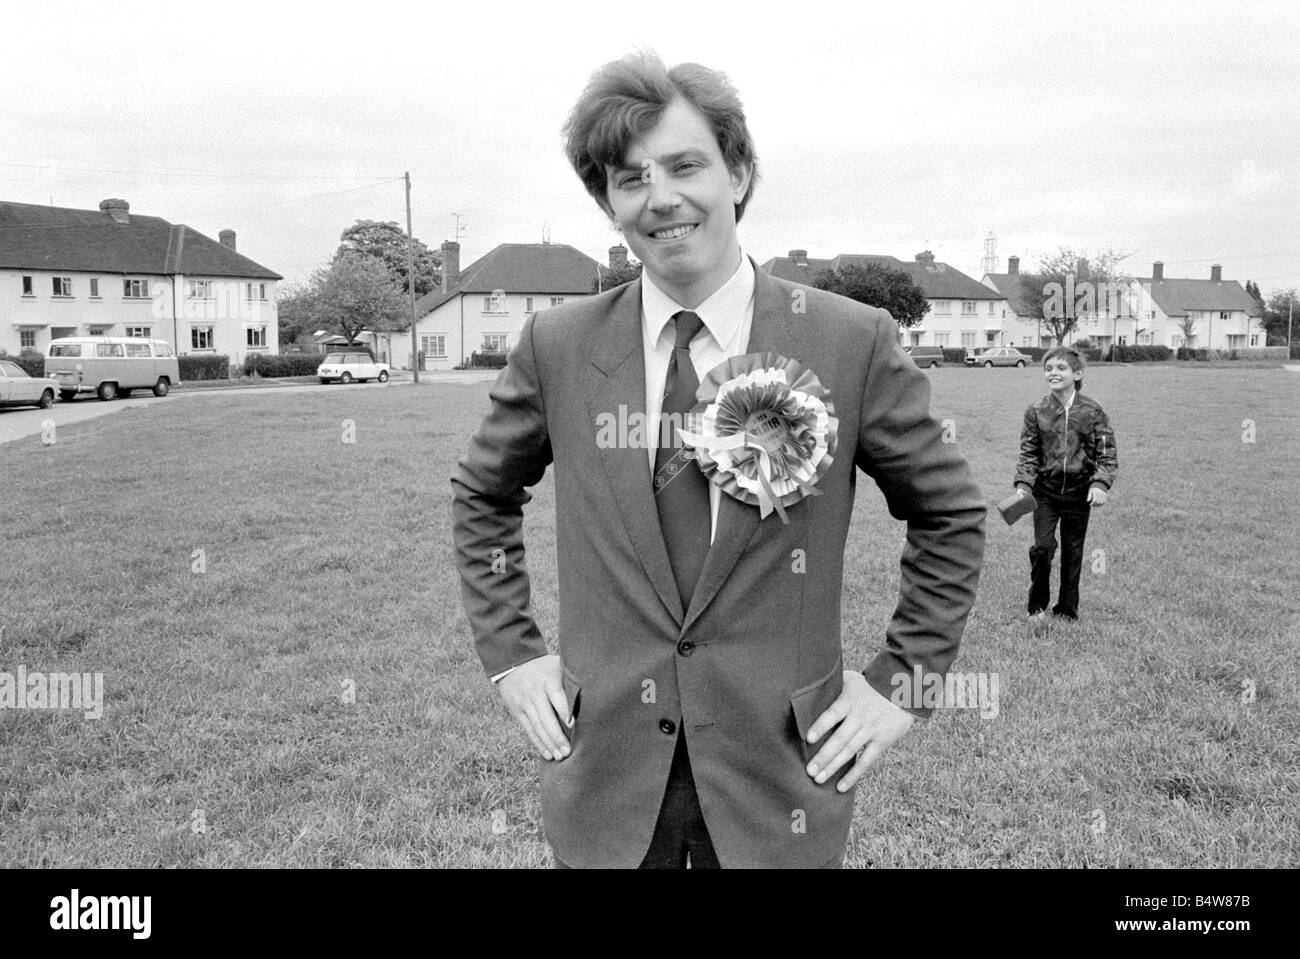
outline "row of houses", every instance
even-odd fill
[[[132,214],[128,201],[114,198],[102,201],[96,211],[0,201],[0,349],[13,354],[29,348],[43,352],[51,340],[74,335],[142,336],[168,340],[177,353],[221,353],[241,364],[250,353],[278,353],[276,287],[282,276],[238,253],[234,230],[220,230],[217,241],[184,224],[173,224],[161,217]]]
[[[235,231],[221,230],[216,241],[190,227],[151,216],[131,215],[127,201],[107,198],[96,211],[0,202],[0,350],[44,349],[52,339],[74,335],[148,336],[168,340],[178,353],[223,353],[242,364],[250,354],[279,352],[275,286],[283,277],[237,252]],[[416,354],[412,355],[410,332],[365,334],[365,343],[396,368],[448,369],[467,362],[473,353],[509,351],[529,314],[600,291],[611,271],[627,265],[627,249],[620,244],[609,248],[607,266],[565,243],[502,243],[462,270],[458,242],[442,243],[442,286],[417,301]],[[841,254],[828,259],[810,258],[805,249],[763,261],[760,268],[777,277],[810,285],[819,271],[879,263],[909,274],[931,306],[920,324],[899,331],[903,344],[966,347],[1055,345],[1041,318],[1041,300],[1024,281],[1017,257],[1010,257],[1006,273],[986,273],[980,281],[922,251],[911,262],[880,254]],[[1115,344],[1185,346],[1189,326],[1196,346],[1224,349],[1263,346],[1262,310],[1237,280],[1223,280],[1221,266],[1212,266],[1209,279],[1167,278],[1158,260],[1149,277],[1136,278],[1121,298],[1078,300],[1080,323],[1072,338],[1088,338],[1099,347]],[[1074,290],[1062,296],[1074,308]]]

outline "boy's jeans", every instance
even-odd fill
[[[1035,488],[1034,495],[1038,503],[1034,513],[1035,544],[1030,548],[1031,580],[1028,601],[1028,613],[1033,614],[1045,609],[1050,601],[1051,564],[1057,547],[1055,531],[1059,519],[1061,534],[1061,573],[1058,601],[1052,610],[1053,614],[1074,619],[1078,616],[1079,590],[1084,544],[1090,512],[1086,488],[1080,493],[1062,494]]]

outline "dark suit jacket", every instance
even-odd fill
[[[597,416],[645,409],[639,281],[534,315],[490,393],[492,405],[453,478],[454,538],[467,613],[485,670],[490,676],[548,652],[530,610],[521,528],[522,507],[549,464],[555,467],[560,653],[566,694],[575,717],[569,758],[541,766],[543,827],[558,856],[570,866],[636,866],[647,851],[662,800],[679,724],[684,723],[694,777],[706,823],[722,866],[820,866],[844,851],[854,796],[813,782],[803,768],[816,751],[803,740],[808,728],[842,689],[841,606],[844,549],[859,468],[878,484],[894,517],[908,522],[899,600],[881,651],[864,670],[871,685],[888,698],[897,673],[948,671],[973,601],[983,552],[985,507],[968,465],[929,413],[930,382],[898,346],[897,327],[886,312],[778,279],[756,269],[755,309],[747,353],[771,351],[810,367],[829,392],[839,423],[834,465],[816,486],[822,492],[787,509],[789,524],[723,494],[716,535],[689,608],[682,610],[657,517],[646,449],[599,449]],[[493,572],[493,550],[505,550],[505,570]]]

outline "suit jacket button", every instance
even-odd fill
[[[693,652],[695,648],[695,644],[688,640],[683,640],[677,645],[677,650],[681,656],[690,656]]]
[[[663,733],[670,735],[676,732],[676,725],[672,720],[666,719],[662,719],[659,724],[659,727]]]

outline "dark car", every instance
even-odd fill
[[[905,348],[905,352],[911,357],[918,367],[928,367],[932,368],[944,365],[944,355],[942,346],[911,346]]]

